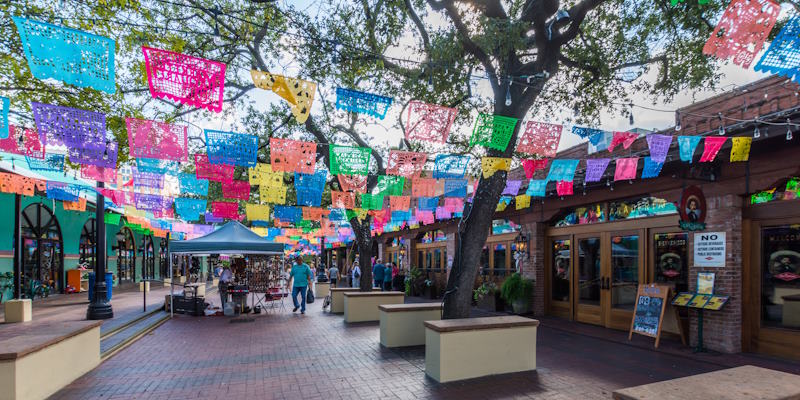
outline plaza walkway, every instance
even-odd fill
[[[321,301],[316,301],[305,316],[288,312],[255,315],[250,322],[231,323],[229,318],[177,316],[108,360],[55,395],[54,399],[305,399],[472,399],[505,398],[562,399],[609,399],[615,389],[716,370],[742,364],[757,364],[800,374],[798,364],[749,355],[704,355],[695,358],[689,350],[654,351],[644,337],[629,346],[616,332],[545,318],[539,330],[538,371],[512,374],[439,385],[424,375],[424,347],[391,350],[380,347],[378,323],[344,324],[342,317],[321,312]]]

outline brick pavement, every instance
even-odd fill
[[[440,385],[424,375],[424,348],[418,347],[390,350],[379,346],[379,331],[376,323],[344,324],[342,317],[322,312],[319,300],[311,305],[306,316],[289,312],[256,315],[253,322],[231,323],[227,317],[196,317],[178,316],[108,360],[55,395],[53,399],[295,399],[461,399],[484,398],[583,399],[608,399],[615,389],[721,369],[723,365],[571,332],[543,323],[539,329],[538,371],[504,375]]]

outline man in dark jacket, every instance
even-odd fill
[[[374,287],[379,287],[385,290],[383,285],[384,279],[384,272],[385,268],[380,259],[377,259],[375,264],[372,270]]]

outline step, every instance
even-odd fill
[[[102,338],[100,344],[101,359],[104,360],[110,357],[114,354],[153,330],[168,320],[171,316],[166,311],[160,309],[146,315],[144,318],[139,319],[133,323],[129,324]]]
[[[153,315],[154,314],[164,310],[164,306],[163,303],[149,306],[147,311],[142,313],[134,318],[124,321],[124,317],[120,319],[119,315],[116,319],[106,320],[101,328],[101,340],[114,335],[127,327]]]

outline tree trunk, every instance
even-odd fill
[[[356,238],[356,248],[359,262],[359,266],[361,270],[360,283],[360,291],[364,292],[368,292],[372,291],[373,284],[372,280],[372,268],[371,261],[373,256],[372,252],[374,241],[370,229],[370,223],[371,217],[366,217],[364,221],[360,221],[356,218],[352,218],[350,222]]]

